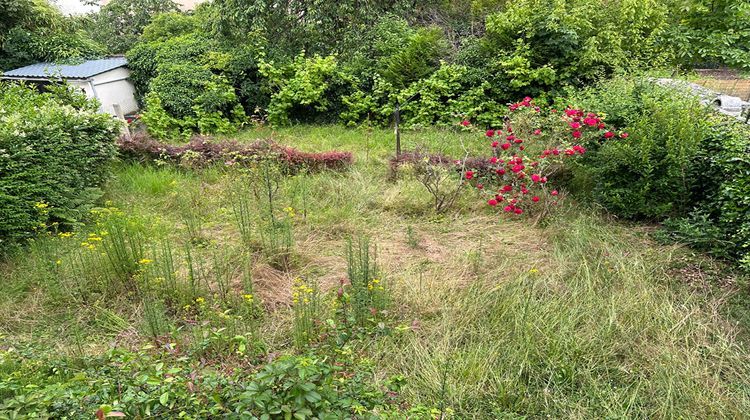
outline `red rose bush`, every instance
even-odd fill
[[[480,165],[466,161],[455,161],[456,166],[462,168],[464,181],[476,188],[485,198],[488,205],[510,215],[520,215],[533,208],[544,213],[561,198],[559,191],[552,186],[553,177],[565,167],[567,160],[576,158],[586,153],[587,147],[606,141],[627,138],[627,133],[618,133],[606,125],[601,115],[570,107],[560,111],[553,109],[546,111],[535,105],[531,98],[527,97],[521,101],[510,105],[508,116],[503,127],[485,130],[484,135],[492,155]],[[461,126],[471,128],[470,123],[463,121]]]

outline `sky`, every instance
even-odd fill
[[[54,4],[65,14],[81,14],[89,12],[98,10],[98,6],[91,6],[83,4],[80,0],[50,0],[50,2]]]

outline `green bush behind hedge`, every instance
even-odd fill
[[[89,101],[81,94],[64,87],[52,88],[49,93],[41,94],[26,86],[3,83],[0,87],[0,139],[0,251],[31,237],[34,233],[52,226],[64,228],[80,221],[101,193],[99,187],[108,176],[110,163],[116,152],[114,141],[118,126],[110,115],[96,113],[97,104]]]

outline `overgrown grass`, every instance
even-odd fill
[[[104,207],[120,209],[123,220],[135,220],[142,242],[136,262],[128,236],[120,244],[105,234],[92,251],[81,246],[91,233],[114,230],[90,223],[69,237],[41,238],[0,265],[0,373],[0,414],[5,400],[26,395],[23,386],[65,383],[72,393],[109,395],[100,380],[70,387],[76,372],[97,372],[122,357],[103,356],[110,346],[152,357],[214,381],[195,395],[210,395],[215,386],[228,390],[249,386],[248,378],[274,354],[311,352],[320,358],[345,362],[362,375],[345,379],[348,389],[395,390],[397,401],[361,402],[372,415],[386,415],[392,409],[419,419],[451,414],[458,418],[549,417],[741,417],[750,410],[750,354],[743,338],[748,326],[743,277],[726,271],[720,264],[677,247],[659,246],[649,240],[647,228],[620,224],[573,203],[543,226],[497,217],[467,190],[450,212],[438,216],[421,184],[409,178],[389,179],[386,162],[393,149],[391,131],[298,126],[278,131],[255,129],[240,134],[245,139],[273,136],[276,141],[310,151],[337,149],[354,151],[357,161],[350,171],[281,177],[272,205],[274,219],[288,220],[293,242],[294,264],[278,264],[261,236],[270,205],[252,194],[252,172],[220,167],[199,170],[121,163],[107,188]],[[485,144],[474,136],[441,131],[404,133],[405,149],[419,144],[450,156],[481,152]],[[168,398],[150,388],[147,397],[119,403],[115,408],[144,416],[146,406],[159,416],[177,415]],[[366,237],[377,252],[377,276],[350,262],[362,251],[357,240],[347,249],[348,238]],[[351,322],[351,304],[379,284],[387,284],[387,305],[364,303]],[[240,399],[233,393],[219,403],[191,413],[206,416],[228,415]],[[294,304],[299,279],[314,285],[315,308]],[[20,382],[23,371],[74,362],[68,373],[34,374]],[[109,270],[106,243],[117,244],[126,271]],[[90,416],[86,406],[73,404],[67,412]],[[109,278],[131,286],[111,286]],[[76,262],[81,254],[95,262]],[[104,397],[95,405],[115,403]]]

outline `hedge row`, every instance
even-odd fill
[[[116,154],[114,143],[118,126],[110,116],[96,112],[97,105],[65,87],[52,88],[50,92],[41,94],[30,88],[22,85],[0,84],[0,157],[0,252],[31,237],[38,231],[50,228],[65,229],[82,220],[101,193],[99,187],[109,174],[109,164]]]
[[[193,137],[188,143],[181,145],[172,145],[160,142],[142,132],[129,138],[121,137],[117,143],[122,156],[143,161],[161,160],[192,167],[198,167],[222,162],[228,166],[241,165],[258,158],[269,157],[275,159],[287,169],[292,172],[297,172],[301,170],[313,171],[330,170],[343,170],[351,166],[353,162],[352,152],[333,151],[318,153],[303,152],[294,148],[280,145],[272,141],[264,140],[251,143],[242,143],[235,141],[215,141],[208,137],[200,136]]]

